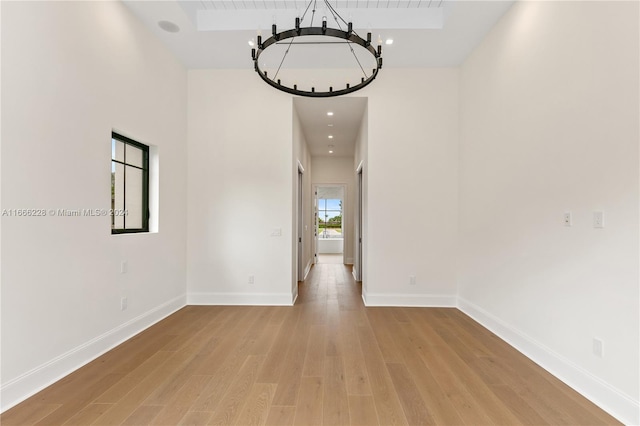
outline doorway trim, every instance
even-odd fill
[[[313,189],[314,227],[314,254],[313,258],[314,264],[318,264],[318,240],[319,242],[318,229],[319,224],[318,221],[318,188],[329,187],[333,188],[338,187],[342,188],[343,203],[342,212],[342,227],[343,237],[342,260],[342,264],[346,264],[346,248],[350,242],[347,236],[346,227],[350,221],[348,217],[346,217],[346,208],[348,201],[348,184],[344,183],[313,183]]]
[[[304,168],[300,161],[297,161],[297,200],[296,215],[297,227],[296,225],[297,233],[296,237],[297,251],[297,281],[299,282],[304,281],[305,277],[304,252],[304,178]]]
[[[355,242],[354,247],[355,251],[354,256],[354,267],[352,271],[355,281],[362,281],[362,271],[363,267],[362,256],[363,212],[363,161],[360,162],[356,169],[356,189],[355,212],[354,217],[355,221],[354,232]]]

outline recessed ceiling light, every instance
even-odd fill
[[[393,39],[389,38],[387,40],[386,38],[385,44],[388,45],[392,45],[394,41]]]
[[[174,33],[176,33],[180,31],[180,27],[174,23],[169,21],[164,21],[164,20],[158,22],[158,26],[162,29],[167,32]]]
[[[331,112],[327,112],[327,116],[333,116],[334,114],[334,113],[330,111]]]
[[[333,135],[329,135],[328,137],[329,139],[333,139]]]
[[[333,150],[329,150],[329,154],[333,154],[335,152]]]
[[[328,124],[328,127],[332,127],[335,125],[331,124]]]

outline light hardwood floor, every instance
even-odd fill
[[[316,264],[306,282],[299,285],[300,295],[295,307],[186,307],[0,416],[1,425],[178,424],[255,425],[366,425],[427,424],[461,425],[569,424],[574,425],[619,424],[611,417],[456,309],[410,308],[364,308],[358,284],[353,281],[350,268],[339,264]]]

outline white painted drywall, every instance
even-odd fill
[[[638,157],[639,125],[639,15],[637,2],[523,2],[515,5],[469,58],[461,69],[460,228],[459,294],[462,308],[502,334],[547,368],[623,421],[638,425],[639,375],[639,168]],[[605,212],[605,228],[593,229],[593,211]],[[596,357],[592,352],[592,338],[604,341],[604,358]],[[563,213],[572,212],[573,227],[563,227]]]
[[[190,303],[290,303],[294,267],[292,253],[293,193],[292,134],[293,119],[291,96],[270,89],[250,70],[189,71],[189,195],[188,290]],[[369,98],[366,178],[368,182],[367,204],[368,236],[365,249],[368,260],[368,304],[454,305],[457,210],[457,184],[458,72],[454,69],[420,70],[390,69],[357,95]],[[300,70],[299,81],[301,85],[327,74],[321,70]],[[282,228],[282,238],[270,237],[273,228]],[[353,160],[349,160],[349,173],[355,183]],[[417,285],[409,286],[409,275],[417,275]],[[249,275],[256,277],[253,285],[248,284]],[[316,165],[312,163],[311,174],[316,173]]]
[[[368,305],[386,305],[451,306],[455,304],[458,207],[458,69],[387,69],[364,94],[368,95],[367,200],[367,237],[365,243],[368,262],[366,267],[367,279],[365,300]],[[416,277],[416,285],[409,285],[409,279],[412,275]]]
[[[303,251],[302,255],[303,277],[307,275],[313,263],[314,249],[313,251],[314,237],[313,227],[314,223],[313,198],[313,191],[311,179],[311,157],[294,101],[293,106],[293,160],[292,164],[294,184],[293,189],[293,214],[295,219],[293,223],[292,241],[293,247],[297,247],[296,237],[298,226],[297,222],[298,194],[297,188],[299,164],[304,168],[303,179],[303,194],[302,207],[303,229]],[[297,294],[297,280],[298,274],[297,249],[292,251],[294,255],[293,260],[292,289],[295,298]]]
[[[318,239],[318,254],[344,254],[344,239],[340,238],[341,239]]]
[[[336,184],[345,185],[345,191],[343,203],[343,222],[344,242],[343,248],[333,247],[336,244],[325,245],[327,251],[320,247],[319,253],[343,253],[344,262],[352,265],[354,257],[354,245],[353,247],[355,224],[355,212],[354,208],[355,196],[355,171],[353,166],[354,158],[349,157],[312,156],[312,179],[313,185],[317,185]]]
[[[362,206],[358,206],[358,184],[356,175],[355,187],[354,192],[356,196],[354,203],[355,218],[354,243],[354,268],[360,268],[360,278],[362,286],[363,301],[367,292],[367,282],[366,278],[367,260],[367,249],[366,242],[368,234],[367,232],[368,214],[367,203],[368,199],[367,192],[368,187],[367,180],[368,176],[367,155],[368,133],[368,104],[363,114],[361,125],[356,138],[353,169],[357,173],[362,172],[362,184],[361,188],[362,194]],[[362,238],[362,247],[361,264],[358,266],[357,250],[358,238]],[[358,234],[358,220],[362,220],[361,235]],[[358,211],[362,207],[362,212]],[[359,278],[355,274],[354,278]]]
[[[258,78],[253,70],[204,70],[189,71],[188,220],[188,302],[195,304],[292,304],[293,259],[294,187],[294,174],[292,134],[293,124],[291,96],[273,90]],[[254,283],[249,285],[249,276],[254,276]]]
[[[13,217],[2,216],[2,302],[1,313],[2,341],[2,406],[3,410],[71,371],[185,304],[186,247],[186,71],[172,56],[119,2],[2,2],[2,209],[108,209],[110,205],[111,135],[112,128],[140,141],[157,147],[160,164],[160,233],[114,236],[110,235],[110,217]],[[120,311],[120,297],[128,297],[128,310]],[[121,261],[128,262],[128,273],[120,274]]]

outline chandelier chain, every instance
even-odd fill
[[[324,0],[325,3],[332,15],[334,19],[340,30],[342,30],[342,26],[338,20],[338,16],[346,26],[348,24],[342,17],[333,7],[328,1],[329,0]],[[361,70],[365,78],[369,78],[366,73],[353,48],[352,44],[348,41],[348,47],[353,55]],[[357,36],[359,35],[354,31],[352,31]]]
[[[289,44],[286,51],[285,52],[277,70],[274,77],[274,81],[276,79],[283,64],[295,39],[295,37],[293,37],[289,43]]]

